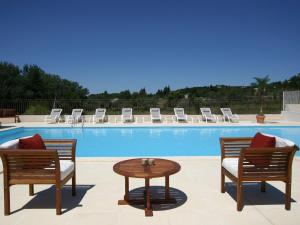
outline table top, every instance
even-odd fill
[[[114,172],[115,172],[120,175],[127,177],[142,178],[152,178],[168,176],[176,173],[181,170],[180,169],[180,165],[176,162],[169,160],[164,159],[154,158],[154,165],[152,165],[146,166],[142,165],[142,159],[140,158],[135,158],[137,159],[132,159],[126,160],[116,163],[113,167]]]

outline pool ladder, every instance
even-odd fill
[[[81,124],[82,130],[84,128],[85,120],[85,116],[83,114]]]
[[[84,128],[84,125],[85,125],[85,117],[83,115],[81,120],[81,128]],[[71,128],[77,127],[75,126],[77,123],[75,123],[75,121],[72,121],[72,123],[71,123]],[[78,123],[78,124],[80,124]]]

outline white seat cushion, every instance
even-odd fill
[[[60,160],[60,164],[61,180],[62,180],[68,176],[74,169],[74,163],[71,161],[64,160]]]
[[[8,141],[0,145],[0,149],[8,149],[6,148],[13,149],[17,149],[19,145],[19,139],[15,139]],[[28,138],[33,136],[24,136],[26,137],[21,137],[21,139],[24,138]]]
[[[287,139],[282,138],[274,135],[262,133],[263,135],[271,137],[275,137],[276,141],[276,143],[275,147],[291,147],[295,145],[295,143]]]
[[[8,148],[13,149],[17,149],[19,144],[19,139],[13,139],[15,140],[11,140],[4,143],[0,145],[1,150],[2,149],[6,149]]]
[[[229,172],[236,177],[238,177],[238,164],[239,158],[224,158],[222,162],[222,167],[226,169]]]

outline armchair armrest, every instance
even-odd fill
[[[4,149],[0,151],[0,155],[2,160],[5,179],[10,179],[10,184],[16,184],[31,183],[34,179],[36,183],[54,183],[55,179],[60,176],[60,165],[57,150],[52,150],[46,151],[43,149],[34,149],[36,150],[28,149]],[[39,179],[39,181],[36,180]]]
[[[245,148],[240,151],[239,161],[238,166],[238,176],[243,178],[245,180],[255,180],[258,176],[262,179],[267,179],[269,180],[274,178],[279,179],[283,179],[283,181],[287,181],[288,177],[292,167],[292,163],[294,155],[297,150],[297,146],[289,146],[287,147],[263,148]]]

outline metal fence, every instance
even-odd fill
[[[287,105],[294,104],[300,104],[300,91],[284,91],[283,94],[283,110],[287,110]]]
[[[121,109],[127,107],[133,108],[134,114],[148,114],[151,107],[159,107],[162,114],[173,114],[173,107],[184,107],[186,114],[199,114],[199,107],[210,107],[215,114],[220,114],[220,107],[230,107],[234,113],[245,114],[255,114],[259,112],[260,106],[259,100],[255,97],[250,97],[246,99],[219,99],[197,98],[168,99],[166,98],[143,98],[126,100],[128,99],[111,99],[113,100],[102,99],[66,100],[68,99],[48,100],[0,100],[0,108],[15,108],[18,114],[35,114],[37,115],[48,114],[52,108],[63,108],[63,114],[70,114],[73,108],[84,108],[84,115],[94,114],[96,108],[107,108],[107,114],[113,115],[121,113]],[[271,98],[269,97],[264,99],[264,113],[280,113],[282,106],[282,98]]]

